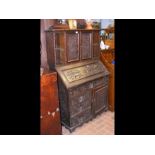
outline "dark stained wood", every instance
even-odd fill
[[[88,59],[92,58],[92,45],[91,47],[92,43],[92,35],[91,31],[81,31],[80,44],[81,59],[81,60]]]
[[[48,62],[50,69],[55,69],[56,66],[62,65],[62,66],[67,64],[74,63],[81,61],[84,61],[90,59],[99,59],[100,50],[99,47],[99,43],[100,39],[99,34],[99,29],[92,30],[82,29],[77,29],[73,30],[67,29],[55,29],[49,28],[51,29],[46,30],[46,41]]]
[[[60,115],[59,102],[58,97],[57,80],[57,76],[56,72],[50,73],[46,73],[41,76],[41,117],[40,115],[41,123],[41,134],[56,135],[62,134],[61,133],[61,128]]]
[[[66,44],[67,58],[67,62],[69,62],[78,61],[79,59],[79,53],[80,55],[79,48],[79,32],[77,31],[67,31],[66,36]]]
[[[100,54],[99,50],[100,52],[100,45],[99,47],[100,43],[100,40],[99,31],[93,31],[93,57],[95,58],[99,58]]]
[[[46,19],[41,19],[40,22],[41,28],[40,32],[41,40],[41,67],[46,68],[44,69],[49,69],[49,67],[47,59],[48,57],[50,60],[51,56],[47,55],[46,42],[45,32],[43,32],[55,23],[55,20],[53,19],[48,19],[44,20]]]
[[[107,102],[108,102],[107,96],[108,92],[108,87],[109,73],[103,64],[99,61],[100,53],[100,48],[99,44],[100,42],[99,29],[93,29],[89,30],[85,29],[76,29],[72,30],[68,29],[53,29],[52,27],[46,31],[47,47],[48,58],[48,63],[51,69],[55,69],[58,73],[58,85],[59,95],[61,114],[61,123],[72,132],[75,128],[92,119],[97,115],[102,112],[107,110],[108,106]]]
[[[88,60],[90,61],[86,61],[78,63],[62,66],[56,67],[59,77],[59,93],[61,112],[61,118],[62,124],[72,132],[75,128],[90,120],[100,113],[107,110],[108,108],[108,97],[107,99],[108,87],[109,73],[99,60]]]
[[[94,115],[96,115],[102,112],[103,111],[108,109],[108,80],[105,86],[101,85],[98,87],[94,88],[94,93],[93,91],[94,95],[94,100],[93,104],[95,105],[93,105],[94,109],[93,107],[94,113]]]

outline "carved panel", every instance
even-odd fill
[[[70,125],[71,127],[75,127],[80,125],[81,124],[82,124],[87,121],[91,119],[92,117],[91,112],[91,108],[89,108],[85,111],[84,111],[78,115],[72,118],[71,117]]]
[[[64,74],[68,81],[71,82],[85,78],[89,76],[91,76],[99,73],[104,71],[103,66],[99,63],[93,63],[83,66],[75,68],[72,68],[68,70],[64,70]]]
[[[81,53],[81,59],[87,59],[91,58],[91,39],[92,33],[90,32],[81,32],[81,40],[80,38],[81,43],[80,47]]]
[[[107,110],[108,106],[108,93],[107,95],[108,91],[108,86],[104,86],[106,87],[101,87],[96,89],[94,92],[94,98],[95,96],[94,100],[95,98],[94,106],[94,110],[95,114],[97,114],[102,111],[105,110]]]
[[[100,45],[99,47],[100,43],[100,37],[99,39],[100,35],[99,37],[99,31],[93,31],[93,57],[99,57],[100,55]]]
[[[70,100],[69,98],[70,106],[70,112],[72,117],[82,112],[89,107],[91,107],[92,94],[92,90],[91,88],[87,88],[87,86],[90,86],[86,84],[86,86],[84,85],[78,90],[80,91],[75,90],[75,92],[73,89],[72,93],[73,91],[72,95],[69,96]]]
[[[67,32],[66,35],[66,46],[67,52],[68,62],[75,61],[79,60],[79,35],[78,31],[70,31],[72,32]]]

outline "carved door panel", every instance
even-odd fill
[[[79,32],[77,31],[67,31],[66,34],[66,44],[67,58],[67,62],[78,61],[79,59]]]
[[[107,95],[108,91],[108,86],[100,86],[102,87],[95,88],[94,91],[94,97],[93,110],[95,115],[101,112],[102,111],[107,109],[108,105],[108,93]]]
[[[55,42],[54,46],[55,54],[55,61],[57,65],[62,64],[64,64],[66,59],[66,57],[65,52],[66,54],[65,49],[65,39],[64,32],[55,32],[54,38]]]
[[[99,31],[93,31],[93,57],[98,57],[99,59],[100,53],[100,45],[99,47],[100,43],[100,40]]]
[[[91,48],[92,42],[92,32],[88,31],[82,31],[80,37],[80,45],[81,59],[83,60],[84,59],[88,59],[92,58],[92,46]]]

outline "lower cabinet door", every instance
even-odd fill
[[[108,86],[99,86],[101,87],[94,88],[94,96],[93,109],[93,113],[96,115],[101,112],[108,109]]]

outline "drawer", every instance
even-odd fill
[[[81,93],[77,96],[70,96],[70,105],[72,106],[76,104],[78,104],[82,102],[91,100],[92,94],[92,90],[88,90],[86,91],[81,94]]]
[[[91,100],[90,99],[85,101],[84,101],[80,103],[77,103],[71,106],[70,107],[70,113],[71,117],[72,117],[82,112],[91,107]]]
[[[91,109],[92,108],[88,108],[88,109],[84,111],[78,115],[74,117],[73,116],[70,120],[70,126],[72,127],[80,125],[89,120],[92,118]]]
[[[102,85],[107,85],[109,81],[109,75],[107,75],[102,78],[98,79],[94,81],[94,87],[96,87]]]
[[[87,91],[89,90],[89,92],[92,87],[92,85],[89,81],[89,83],[86,83],[82,85],[75,88],[69,89],[69,96],[72,97],[72,98],[77,96],[78,97],[82,95]]]

